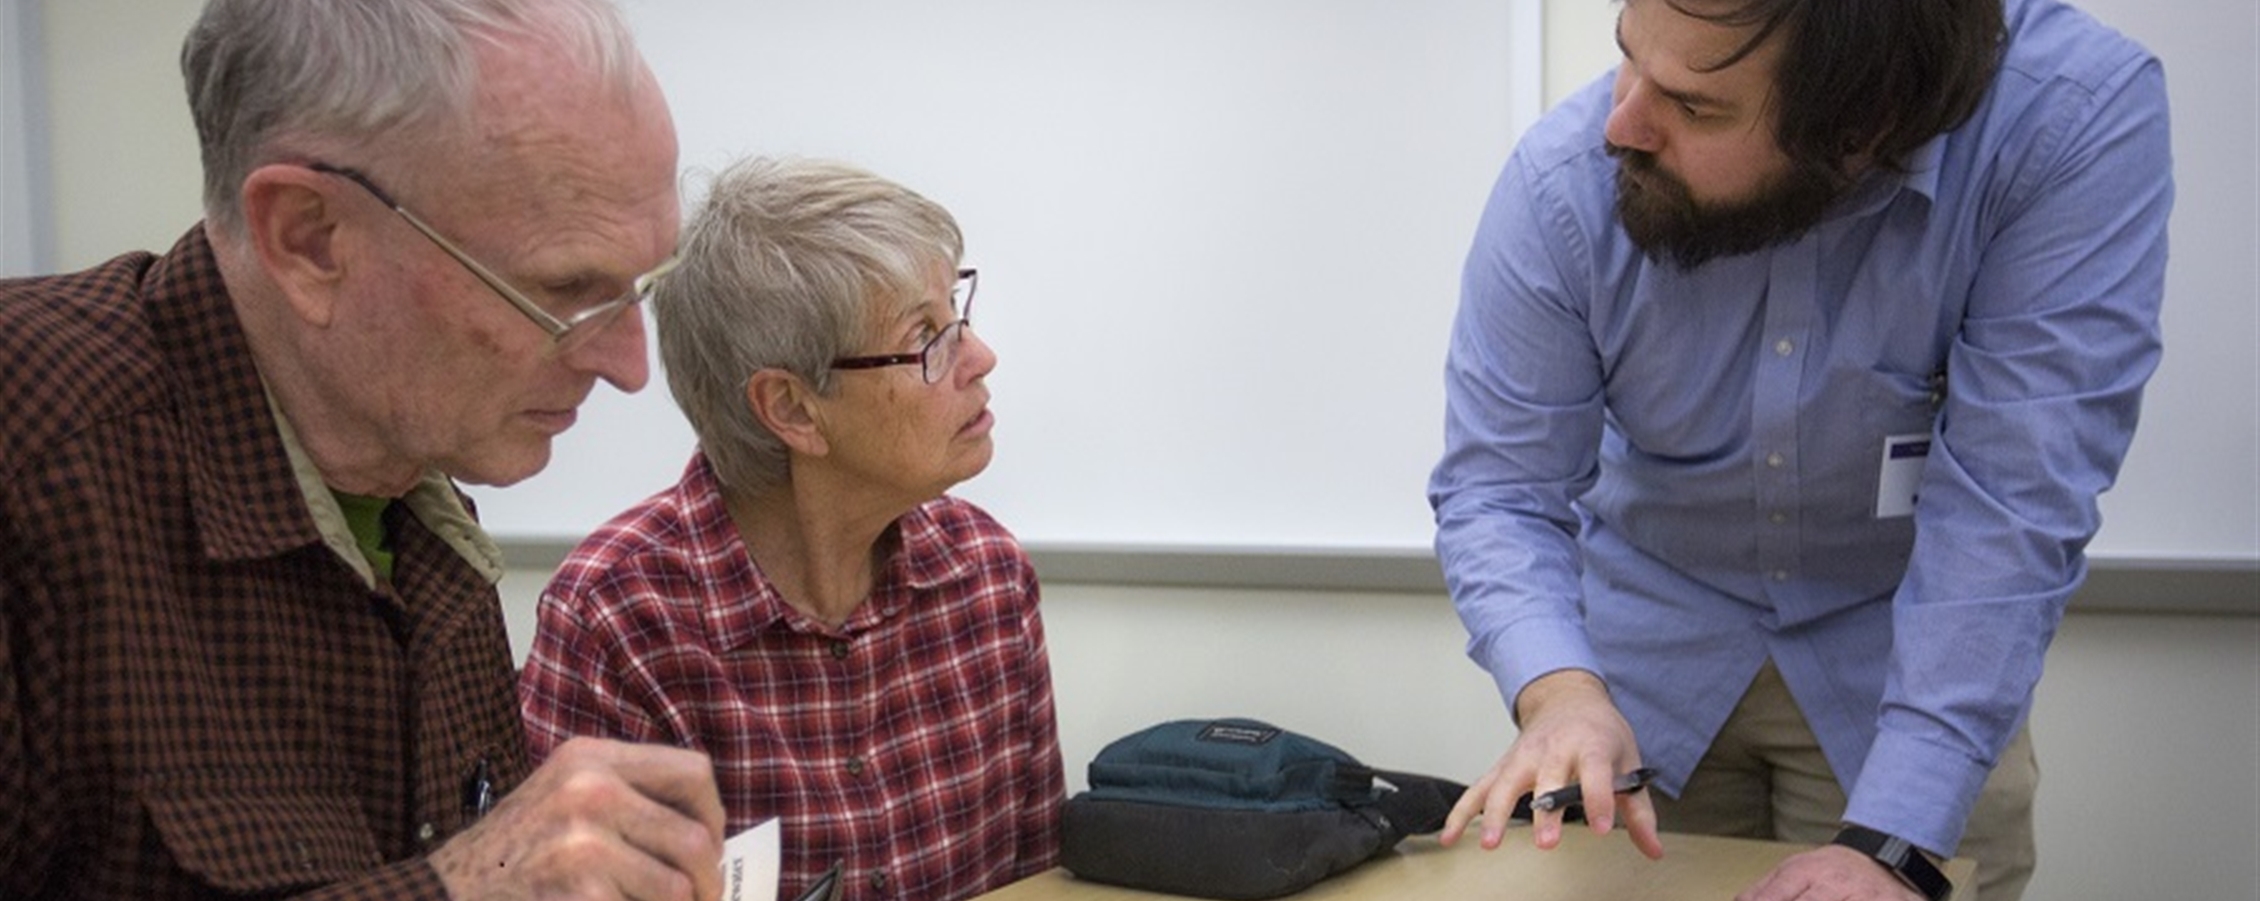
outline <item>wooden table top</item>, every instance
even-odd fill
[[[1665,834],[1665,858],[1654,862],[1641,855],[1621,830],[1600,837],[1581,827],[1565,828],[1562,846],[1550,853],[1533,847],[1526,827],[1511,828],[1500,848],[1486,853],[1471,838],[1448,850],[1429,837],[1412,837],[1394,851],[1291,896],[1296,901],[1363,901],[1367,899],[1446,898],[1456,901],[1592,901],[1668,901],[1729,899],[1770,871],[1779,861],[1810,846],[1709,836]],[[975,901],[1135,901],[1175,897],[1078,880],[1064,869],[1055,869],[981,896]],[[1956,885],[1953,901],[1973,897],[1974,862],[1957,857],[1943,869]]]

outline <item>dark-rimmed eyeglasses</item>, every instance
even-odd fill
[[[580,346],[615,322],[623,313],[648,298],[661,278],[680,264],[680,255],[671,256],[651,271],[633,279],[630,292],[587,307],[560,319],[511,285],[392,198],[364,174],[355,169],[316,162],[302,164],[313,171],[345,178],[368,192],[550,336],[553,353],[562,354]]]
[[[954,368],[966,328],[970,326],[970,310],[978,284],[978,274],[975,268],[960,268],[952,290],[951,308],[956,318],[914,353],[846,357],[834,359],[830,367],[836,370],[868,369],[904,365],[919,365],[923,382],[929,384],[937,383]]]

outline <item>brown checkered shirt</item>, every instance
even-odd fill
[[[394,580],[373,585],[322,542],[201,227],[162,257],[134,253],[80,273],[0,282],[0,899],[159,899],[232,897],[445,898],[425,853],[466,825],[465,782],[483,759],[504,790],[527,770],[504,624],[490,580],[401,503],[386,513],[398,554]]]

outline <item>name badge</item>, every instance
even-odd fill
[[[1922,472],[1931,448],[1932,438],[1928,433],[1887,436],[1884,440],[1876,503],[1876,518],[1882,519],[1912,516],[1917,502]]]

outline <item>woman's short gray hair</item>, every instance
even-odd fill
[[[628,25],[608,0],[210,0],[183,44],[181,63],[203,158],[206,217],[231,232],[241,231],[239,191],[245,177],[258,166],[335,147],[375,143],[395,149],[430,149],[467,133],[475,101],[478,43],[531,38],[594,68],[599,77],[627,91],[638,85],[643,68]]]
[[[790,479],[788,449],[753,416],[744,391],[752,374],[772,367],[794,373],[822,394],[833,390],[831,360],[854,353],[876,326],[870,315],[888,300],[916,301],[939,271],[954,267],[962,255],[963,237],[953,217],[939,205],[905,187],[850,165],[824,160],[758,158],[735,163],[716,176],[684,232],[681,266],[661,281],[651,300],[660,351],[670,389],[722,484],[733,491],[759,491]]]

